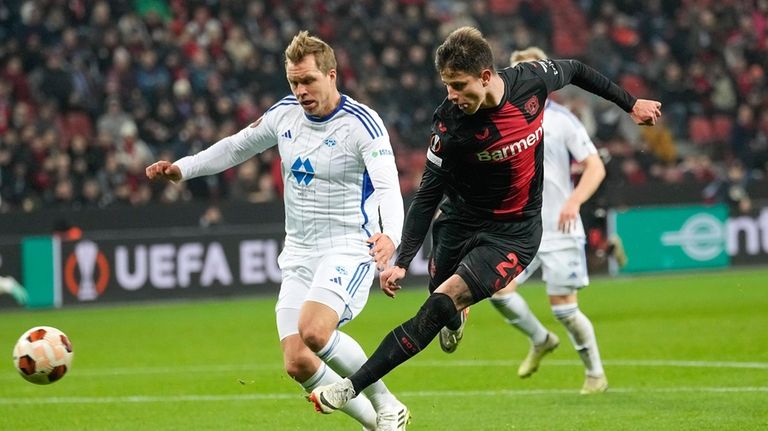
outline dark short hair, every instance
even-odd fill
[[[485,69],[494,70],[494,63],[493,54],[490,45],[479,30],[473,27],[466,26],[454,30],[437,49],[435,57],[435,64],[437,71],[441,74],[446,71],[461,72],[477,76]]]

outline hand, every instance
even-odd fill
[[[575,230],[578,214],[579,216],[580,205],[575,203],[568,200],[563,206],[561,210],[558,222],[558,229],[563,233],[568,233]]]
[[[380,233],[376,233],[367,240],[368,243],[372,245],[371,249],[369,253],[374,259],[376,266],[379,271],[383,270],[388,266],[391,259],[395,252],[395,247],[393,242],[386,234]]]
[[[179,167],[167,161],[159,161],[145,168],[146,176],[151,180],[158,178],[173,181],[179,181],[183,178]]]
[[[396,294],[396,291],[402,289],[398,282],[405,277],[406,269],[396,266],[391,266],[380,273],[380,286],[381,288],[387,296],[394,298]]]
[[[661,103],[657,101],[642,99],[637,99],[637,100],[630,113],[631,118],[637,123],[635,124],[651,126],[656,124],[656,122],[661,115]]]

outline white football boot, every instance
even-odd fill
[[[349,379],[345,379],[329,385],[320,386],[316,388],[307,396],[307,400],[313,403],[316,411],[325,414],[330,414],[344,406],[350,400],[355,397],[355,392],[353,388],[352,383]]]
[[[411,417],[409,409],[402,403],[396,400],[395,402],[378,412],[377,421],[377,431],[406,431],[406,426],[410,423]]]
[[[608,382],[604,373],[603,375],[595,377],[591,376],[587,376],[580,392],[583,395],[598,394],[606,392],[608,388]]]
[[[554,333],[549,332],[544,342],[538,345],[532,345],[526,357],[518,368],[518,376],[521,378],[525,378],[531,376],[538,368],[543,357],[556,349],[559,345],[559,338]]]

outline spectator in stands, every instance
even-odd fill
[[[2,204],[19,210],[20,201],[37,202],[40,181],[46,175],[27,144],[33,143],[27,125],[55,129],[64,148],[77,133],[106,150],[101,132],[109,129],[113,145],[120,142],[123,123],[134,122],[140,138],[153,153],[174,148],[177,158],[186,154],[196,134],[184,122],[207,111],[206,127],[219,136],[224,129],[241,128],[258,117],[288,89],[280,72],[282,48],[297,27],[314,28],[338,49],[340,86],[350,95],[377,108],[388,126],[393,145],[399,154],[423,156],[425,144],[416,132],[427,128],[443,90],[425,65],[441,36],[463,22],[477,23],[485,32],[501,35],[491,41],[501,57],[522,44],[538,43],[557,58],[574,57],[585,60],[619,82],[654,82],[651,96],[664,102],[666,122],[678,154],[705,153],[714,165],[724,166],[732,158],[740,159],[749,176],[768,176],[768,124],[766,64],[768,41],[764,3],[716,2],[709,6],[655,0],[642,4],[613,0],[557,5],[497,1],[460,3],[430,0],[416,2],[284,1],[267,8],[259,2],[217,2],[193,5],[188,12],[183,2],[113,2],[99,0],[81,11],[70,9],[65,2],[8,2],[0,31],[0,142],[12,135],[26,145],[14,146],[5,176],[12,176],[18,161],[32,185],[14,189],[33,194]],[[618,158],[639,158],[636,163],[645,177],[675,179],[674,166],[689,179],[683,159],[674,161],[668,145],[661,155],[655,145],[616,122],[616,113],[604,110],[590,98],[580,99],[580,113],[594,112],[596,146],[612,148],[617,135],[635,150]],[[404,164],[401,178],[419,178],[422,163]],[[655,161],[643,160],[643,140],[653,149]],[[96,127],[93,135],[78,129],[91,122]],[[661,162],[668,174],[651,174]],[[690,139],[704,139],[698,147],[688,145]],[[102,189],[105,196],[113,196],[116,190]]]

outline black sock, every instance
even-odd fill
[[[455,305],[450,297],[441,293],[433,293],[422,306],[416,315],[387,334],[377,349],[360,369],[349,377],[357,394],[382,377],[399,365],[415,355],[428,345],[436,336],[442,327],[457,314]]]
[[[457,312],[450,320],[451,321],[447,322],[445,326],[449,329],[454,330],[458,330],[461,325],[462,321],[460,315],[461,317],[461,312]]]

